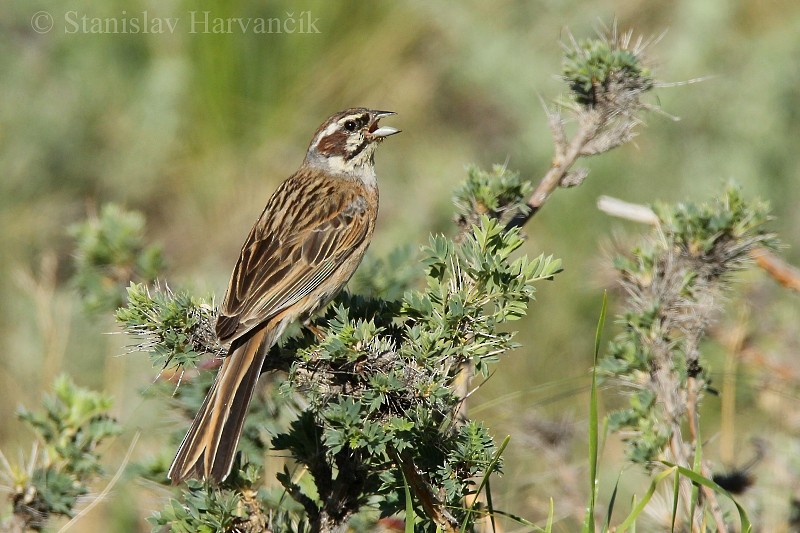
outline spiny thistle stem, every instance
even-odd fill
[[[598,33],[598,38],[579,41],[570,34],[569,43],[564,45],[565,54],[562,66],[562,77],[569,89],[568,96],[553,109],[545,107],[554,147],[554,155],[549,169],[537,185],[527,202],[528,210],[520,213],[508,223],[507,228],[523,226],[545,203],[558,187],[571,187],[581,184],[588,174],[588,168],[572,169],[579,158],[602,154],[634,139],[636,127],[642,122],[641,113],[654,108],[641,101],[641,96],[657,85],[644,57],[645,49],[658,39],[643,40],[640,36],[634,43],[631,30],[620,34],[615,23],[611,28]],[[564,112],[568,112],[577,124],[577,130],[571,139],[567,136]]]
[[[631,397],[629,408],[613,413],[609,419],[612,430],[630,429],[632,434],[623,438],[628,442],[628,455],[632,461],[650,465],[666,456],[670,461],[690,469],[693,455],[698,453],[700,431],[698,407],[708,382],[699,347],[717,311],[717,302],[727,286],[730,274],[745,267],[754,248],[775,245],[775,236],[762,229],[768,218],[766,205],[746,202],[737,188],[729,187],[720,198],[706,204],[682,204],[672,207],[657,205],[653,211],[658,220],[653,235],[627,255],[616,260],[621,284],[627,297],[626,310],[619,318],[626,328],[609,346],[609,354],[601,363],[602,372],[636,391]],[[727,530],[714,491],[703,488],[704,503],[701,507],[709,510],[720,532]],[[681,491],[687,514],[692,508],[691,483],[682,479]],[[707,461],[700,463],[701,473],[707,477],[711,474]],[[699,528],[703,512],[691,517],[695,528]],[[689,440],[684,439],[681,428],[686,423],[689,429]]]

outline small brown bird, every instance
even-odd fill
[[[230,349],[168,472],[168,477],[176,484],[189,477],[224,480],[230,473],[247,410],[267,353],[288,324],[296,320],[307,320],[331,301],[348,281],[361,261],[372,237],[378,210],[378,190],[374,162],[374,150],[381,140],[400,131],[390,127],[379,127],[379,120],[395,113],[355,107],[333,115],[316,131],[300,169],[277,188],[242,246],[216,325],[216,332],[221,342],[230,343]]]

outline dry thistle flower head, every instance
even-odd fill
[[[562,67],[562,77],[568,84],[575,102],[585,107],[598,108],[604,107],[613,113],[639,107],[639,96],[652,88],[655,84],[651,70],[645,63],[644,51],[655,39],[650,39],[646,41],[640,36],[633,42],[631,30],[620,34],[615,23],[611,28],[597,33],[599,38],[577,40],[570,34],[570,44],[565,46],[565,51]]]

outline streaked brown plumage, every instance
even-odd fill
[[[346,284],[362,259],[371,239],[378,210],[378,191],[373,158],[375,147],[384,138],[399,131],[393,128],[377,126],[380,119],[394,113],[354,108],[333,115],[317,130],[301,168],[277,188],[245,241],[231,278],[215,331],[222,342],[230,342],[229,355],[224,359],[216,378],[179,449],[167,475],[175,484],[190,476],[223,481],[230,472],[247,410],[267,353],[289,323],[297,319],[305,320],[325,306]]]

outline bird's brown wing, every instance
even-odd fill
[[[219,338],[226,342],[238,339],[260,324],[286,310],[316,290],[321,288],[320,299],[332,297],[340,287],[332,277],[342,264],[370,235],[374,226],[374,215],[370,212],[363,188],[353,184],[314,179],[297,173],[278,188],[246,240],[231,278],[224,302],[221,308],[216,327]],[[308,309],[292,310],[293,317],[311,311],[317,301],[307,303]]]

